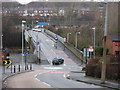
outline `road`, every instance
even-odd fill
[[[39,75],[39,73],[36,77],[36,78],[46,83],[47,83],[52,86],[56,88],[100,88],[100,86],[98,86],[82,83],[66,79],[66,74],[70,72],[71,71],[81,71],[82,69],[82,65],[81,67],[77,64],[69,57],[72,57],[68,55],[64,52],[63,48],[58,45],[57,46],[57,50],[54,46],[55,42],[49,38],[43,33],[38,32],[30,31],[31,36],[35,38],[33,39],[37,39],[35,40],[40,42],[40,46],[42,51],[46,57],[50,64],[51,65],[44,65],[42,69],[51,71],[49,72],[48,73]],[[63,65],[54,65],[53,67],[52,62],[51,64],[53,58],[56,58],[54,57],[59,57],[64,59],[65,61]],[[75,57],[74,59],[76,59]]]
[[[6,84],[7,82],[7,88],[53,88],[49,86],[48,85],[41,82],[41,81],[34,78],[38,72],[40,74],[47,72],[48,71],[42,71],[36,70],[36,71],[24,73],[23,74],[19,74],[7,79]]]
[[[39,41],[40,43],[41,52],[40,52],[42,56],[40,57],[44,57],[44,60],[41,61],[46,61],[47,59],[49,63],[41,65],[32,65],[34,66],[33,68],[35,71],[27,73],[19,74],[7,79],[6,82],[8,86],[8,87],[13,88],[60,88],[58,89],[67,88],[102,88],[101,86],[91,85],[93,84],[88,84],[80,82],[78,82],[71,80],[66,79],[66,75],[72,71],[81,71],[82,69],[82,65],[80,61],[77,61],[80,63],[76,63],[74,59],[78,60],[76,59],[78,58],[72,58],[71,59],[72,55],[65,52],[62,47],[58,45],[57,48],[57,50],[54,46],[55,42],[46,36],[44,33],[32,31],[29,31],[29,32],[35,41]],[[64,64],[60,65],[52,65],[52,59],[56,57],[59,57],[64,59],[65,60]],[[38,46],[36,44],[36,49],[35,53],[37,53],[37,48]]]

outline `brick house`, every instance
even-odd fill
[[[120,34],[112,34],[108,36],[107,35],[106,42],[106,46],[109,50],[108,54],[111,55],[120,55],[120,36],[119,38]]]

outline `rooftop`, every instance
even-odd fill
[[[120,33],[116,33],[118,34],[111,34],[109,35],[113,42],[114,41],[120,41]]]

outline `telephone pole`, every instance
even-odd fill
[[[105,23],[104,33],[104,37],[103,42],[104,40],[103,44],[104,42],[103,51],[103,57],[102,66],[101,77],[101,81],[103,82],[100,82],[104,84],[105,83],[106,75],[106,43],[107,31],[108,17],[108,2],[106,2],[106,10]]]

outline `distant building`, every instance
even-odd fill
[[[27,15],[34,17],[39,16],[39,17],[54,16],[61,15],[59,16],[64,16],[65,15],[65,11],[64,8],[61,7],[61,8],[58,12],[57,9],[48,7],[37,7],[39,8],[33,7],[28,7],[30,8],[22,7],[15,7],[13,8],[4,8],[3,11],[4,16],[5,15],[9,15],[9,16],[13,14],[13,13],[18,14],[21,16],[29,16]],[[103,14],[105,12],[103,12],[92,10],[89,8],[74,8],[73,12],[79,14],[83,14],[81,15],[88,14],[93,15],[99,13],[99,14]]]
[[[112,34],[108,36],[107,35],[106,42],[106,46],[109,50],[108,54],[113,55],[120,55],[120,36],[119,38],[120,34]]]

